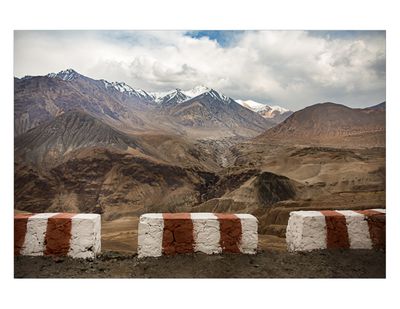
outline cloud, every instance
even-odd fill
[[[15,75],[20,77],[26,75],[41,75],[71,67],[81,73],[97,79],[103,78],[112,81],[124,81],[136,88],[142,88],[149,91],[163,91],[175,88],[187,89],[202,84],[216,89],[234,98],[250,99],[264,103],[283,106],[295,110],[319,102],[331,101],[357,107],[372,105],[385,100],[385,77],[386,67],[385,44],[385,32],[369,31],[242,31],[238,32],[226,31],[191,32],[179,31],[15,31]]]

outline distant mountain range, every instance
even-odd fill
[[[17,153],[28,153],[31,161],[39,162],[46,158],[62,156],[70,151],[91,146],[109,146],[122,149],[131,148],[141,149],[141,153],[146,153],[131,137],[140,134],[163,134],[186,137],[193,141],[198,140],[257,137],[258,140],[305,141],[316,141],[321,142],[337,139],[360,138],[364,141],[367,135],[374,135],[372,139],[382,145],[382,139],[375,136],[385,131],[385,114],[386,102],[363,109],[354,109],[334,103],[315,104],[295,113],[279,106],[269,106],[250,100],[235,100],[202,85],[186,91],[177,89],[166,92],[147,92],[141,89],[135,89],[122,82],[109,82],[105,80],[95,80],[69,69],[55,73],[51,73],[44,76],[27,76],[20,79],[15,78],[15,101],[14,116]]]
[[[51,73],[44,76],[28,76],[20,79],[14,78],[15,90],[15,107],[14,111],[15,127],[15,134],[19,135],[38,125],[51,120],[62,113],[72,110],[81,110],[103,120],[108,123],[122,130],[139,131],[147,131],[158,130],[186,135],[194,133],[198,136],[225,137],[240,136],[244,137],[255,136],[276,123],[263,117],[213,89],[201,86],[185,91],[177,89],[163,93],[153,93],[139,89],[135,89],[122,82],[109,82],[105,80],[95,80],[82,75],[71,69],[56,73]]]

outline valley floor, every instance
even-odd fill
[[[102,254],[99,258],[93,261],[77,260],[69,258],[34,257],[21,256],[14,259],[14,278],[386,278],[385,251],[358,250],[334,251],[318,251],[307,253],[290,253],[280,250],[263,250],[253,256],[238,254],[212,255],[196,254],[139,259],[134,255],[123,255],[110,252]]]

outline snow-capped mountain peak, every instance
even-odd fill
[[[149,100],[152,100],[152,97],[145,91],[141,89],[135,89],[130,86],[124,82],[110,82],[101,78],[100,82],[101,81],[106,89],[113,89],[121,93],[131,96],[135,96]],[[52,78],[59,78],[66,81],[70,81],[74,80],[78,78],[90,79],[78,73],[72,69],[67,69],[61,71],[57,73],[50,73],[45,76]]]
[[[46,75],[47,77],[54,78],[59,78],[66,81],[70,81],[83,76],[75,71],[76,70],[70,69],[65,69],[67,70],[63,70],[57,73],[50,73]]]
[[[178,88],[167,92],[154,92],[150,93],[156,103],[161,105],[170,104],[179,104],[196,97],[203,96],[208,96],[215,100],[221,101],[228,104],[231,100],[230,98],[220,93],[213,89],[203,86],[197,86],[189,90],[182,90]]]
[[[166,91],[162,92],[149,92],[149,93],[152,97],[154,101],[158,103],[162,101],[162,98],[171,93],[173,91]]]
[[[270,107],[273,111],[277,111],[281,113],[289,112],[291,110],[281,107],[282,106],[273,105],[275,106],[270,106]]]
[[[141,99],[150,100],[150,102],[153,98],[153,97],[145,91],[141,89],[135,89],[130,86],[124,82],[109,82],[107,81],[102,79],[101,81],[102,81],[106,89],[112,89],[117,91],[125,95],[129,96],[133,96],[137,97]]]
[[[212,97],[212,98],[217,100],[222,101],[225,103],[229,103],[231,99],[228,97],[218,92],[213,89],[212,89],[207,92],[203,94],[206,95],[208,95]]]
[[[191,98],[189,97],[183,93],[180,89],[176,89],[171,92],[167,94],[161,98],[159,98],[159,103],[166,104],[179,104]]]
[[[122,93],[127,92],[134,92],[135,90],[131,87],[125,83],[123,82],[111,82],[112,87],[114,88],[118,91]]]
[[[201,85],[188,90],[182,90],[178,88],[177,88],[173,90],[161,92],[151,92],[150,94],[153,98],[155,102],[159,104],[163,104],[170,101],[174,98],[175,98],[174,102],[178,104],[190,99],[198,96],[211,90],[211,89]]]
[[[184,91],[182,91],[185,95],[191,98],[198,96],[202,94],[211,90],[211,89],[203,85],[198,85],[191,89]]]
[[[263,117],[269,119],[273,120],[277,122],[281,122],[282,121],[292,114],[293,112],[287,109],[280,106],[274,105],[276,106],[271,106],[264,104],[251,100],[243,100],[237,99],[235,101],[244,107],[257,113]]]
[[[174,98],[175,97],[181,98],[185,100],[188,98],[182,93],[182,91],[178,88],[173,90],[162,92],[150,92],[150,94],[155,102],[158,104],[161,104]],[[181,99],[177,100],[180,101],[181,101]]]
[[[241,105],[256,112],[267,110],[276,111],[280,113],[288,112],[289,110],[280,106],[274,105],[276,106],[271,106],[264,104],[251,100],[243,100],[237,99],[236,102],[237,102]]]
[[[236,102],[237,102],[244,107],[245,107],[255,112],[257,112],[267,109],[265,108],[270,108],[267,105],[250,100],[243,100],[237,99]]]

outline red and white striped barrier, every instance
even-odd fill
[[[155,257],[163,255],[170,255],[182,253],[202,252],[208,254],[213,254],[225,252],[252,254],[256,254],[258,239],[258,221],[254,216],[247,214],[224,214],[202,213],[153,213],[142,215],[139,220],[138,237],[138,257]]]
[[[38,256],[42,255],[57,256],[70,256],[74,258],[93,258],[101,251],[101,222],[100,215],[96,214],[51,213],[42,213],[38,214],[16,214],[14,217],[14,255],[25,255]]]
[[[287,246],[289,251],[308,251],[322,249],[378,249],[385,248],[385,223],[386,213],[385,209],[372,209],[370,210],[341,210],[333,211],[329,210],[321,211],[299,211],[291,212],[290,215],[286,232],[286,238]]]

